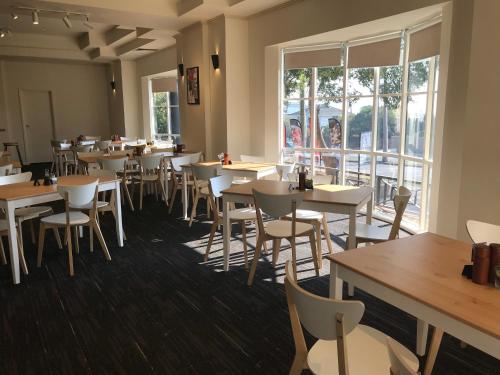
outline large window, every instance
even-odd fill
[[[157,140],[170,140],[175,141],[180,139],[180,119],[177,86],[175,79],[167,82],[159,79],[156,79],[152,81],[152,97],[151,112],[153,125],[151,130],[153,138]]]
[[[284,161],[294,161],[298,164],[307,166],[312,173],[334,175],[334,183],[358,186],[365,185],[374,187],[374,213],[389,219],[394,215],[393,198],[398,186],[403,185],[411,190],[412,196],[403,220],[404,224],[416,230],[425,229],[428,224],[428,210],[434,142],[434,126],[439,58],[439,44],[428,43],[430,32],[435,38],[440,32],[438,24],[418,31],[389,36],[374,43],[344,43],[320,50],[284,50],[282,125],[282,153]]]

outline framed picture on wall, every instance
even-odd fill
[[[199,67],[194,67],[190,68],[187,68],[186,72],[187,74],[187,104],[200,105],[199,77]]]

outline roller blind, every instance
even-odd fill
[[[387,66],[398,65],[400,57],[400,38],[390,39],[378,42],[349,47],[348,58],[348,67],[353,68]]]
[[[152,92],[177,92],[177,85],[176,78],[160,78],[156,79],[152,79]]]
[[[341,61],[341,51],[338,47],[334,49],[328,49],[309,51],[300,52],[286,53],[284,57],[284,69],[293,69],[313,67],[339,66]]]
[[[439,23],[434,25],[411,34],[410,36],[409,57],[409,61],[414,61],[419,60],[440,54],[441,23]]]

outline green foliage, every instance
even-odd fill
[[[154,114],[156,126],[156,134],[164,134],[168,132],[168,120],[167,115],[168,117],[167,108],[167,92],[162,92],[160,93],[154,93],[153,102],[154,100]]]

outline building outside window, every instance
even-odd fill
[[[426,27],[389,35],[374,42],[343,43],[324,47],[320,49],[283,49],[282,124],[281,132],[283,161],[307,166],[311,173],[332,175],[334,183],[356,186],[368,185],[374,187],[374,214],[391,220],[394,215],[393,198],[398,186],[403,185],[411,190],[412,195],[402,223],[413,230],[425,230],[428,225],[428,205],[431,186],[439,57],[440,23]]]
[[[171,140],[175,142],[180,141],[180,123],[179,104],[177,86],[177,82],[175,78],[161,78],[151,80],[151,87],[152,93],[151,98],[152,138],[158,140]]]

